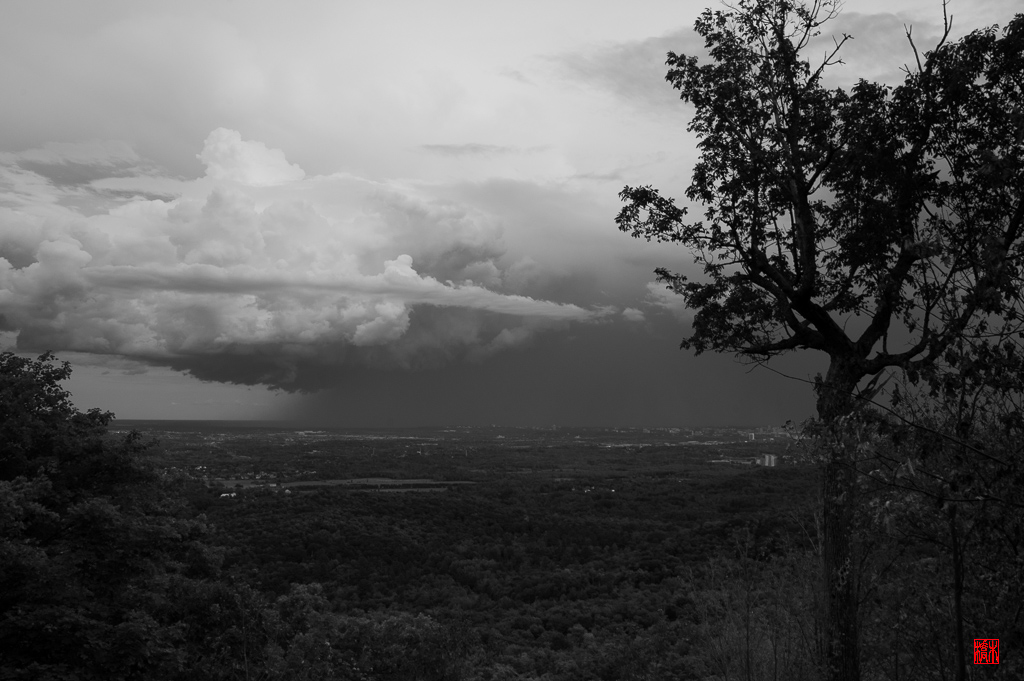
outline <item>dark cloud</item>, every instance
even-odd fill
[[[167,202],[178,198],[177,194],[151,190],[152,182],[165,183],[169,181],[154,164],[139,157],[132,147],[124,142],[107,140],[75,143],[49,143],[40,147],[16,152],[0,152],[0,193],[7,195],[0,204],[24,210],[40,201],[57,204],[87,217],[106,214],[114,207],[136,200],[159,200]]]
[[[282,389],[290,392],[306,390],[318,390],[337,384],[339,368],[344,365],[348,347],[343,344],[328,348],[293,347],[280,343],[263,343],[248,345],[234,343],[223,347],[216,353],[198,353],[151,361],[153,365],[163,365],[191,375],[204,381],[244,385],[263,385],[271,389]],[[330,355],[334,361],[329,365],[323,361],[324,355]]]
[[[24,243],[14,239],[6,239],[0,238],[0,258],[6,259],[14,269],[21,269],[27,267],[36,261],[34,245],[28,243]]]
[[[422,274],[433,277],[441,281],[462,281],[468,279],[484,284],[499,284],[501,279],[501,274],[494,262],[504,254],[504,249],[492,243],[483,243],[477,244],[467,243],[465,244],[453,244],[443,250],[433,252],[429,251],[421,252],[414,257],[418,271]]]
[[[178,199],[179,195],[144,191],[128,190],[101,189],[95,191],[99,194],[123,201],[142,200],[153,201],[158,200],[168,202]]]
[[[196,351],[180,350],[172,357],[136,356],[130,358],[154,366],[166,366],[206,381],[244,385],[259,385],[290,392],[311,392],[347,386],[355,376],[446,370],[461,364],[479,365],[478,361],[500,351],[515,350],[516,346],[529,347],[538,332],[552,329],[560,323],[524,319],[505,315],[425,305],[416,307],[410,314],[410,324],[404,334],[395,341],[384,345],[358,346],[343,340],[316,343],[276,342],[232,343]],[[33,351],[44,346],[52,338],[37,338],[23,330],[19,342],[19,351]]]
[[[121,167],[104,164],[90,164],[66,161],[62,162],[51,163],[29,160],[21,160],[16,163],[20,168],[37,174],[47,179],[53,185],[60,188],[68,188],[85,186],[97,180],[115,177],[126,177],[136,174],[136,169],[132,167]]]
[[[153,164],[142,159],[128,143],[115,140],[94,140],[85,142],[50,142],[42,146],[15,152],[0,152],[0,164],[36,175],[46,180],[52,186],[61,190],[73,190],[87,187],[97,181],[112,178],[124,178],[154,174],[159,171]]]
[[[638,108],[657,111],[670,108],[678,111],[678,94],[665,81],[667,52],[704,55],[703,40],[690,28],[681,28],[664,35],[643,40],[602,45],[583,51],[559,55],[551,58],[560,68],[568,79],[585,86],[601,89]]]
[[[506,259],[513,261],[504,274],[503,283],[507,290],[537,297],[590,305],[596,303],[634,306],[647,292],[645,286],[653,277],[654,267],[668,265],[685,270],[691,266],[692,256],[663,245],[649,244],[620,233],[614,222],[618,207],[614,190],[609,190],[607,202],[582,200],[583,194],[571,185],[537,183],[508,179],[490,179],[485,181],[461,184],[452,188],[449,193],[467,204],[484,207],[491,214],[500,215],[505,229]]]
[[[681,329],[666,319],[654,324],[612,324],[589,327],[586,333],[538,336],[533,344],[492,357],[484,364],[463,363],[413,371],[377,371],[355,365],[333,388],[304,398],[291,414],[282,415],[306,423],[340,426],[477,425],[513,425],[672,426],[781,424],[790,419],[801,421],[813,412],[813,395],[809,386],[760,369],[753,371],[723,355],[694,356],[677,348]],[[820,369],[814,358],[806,356],[777,362],[784,371],[804,379]]]
[[[71,188],[57,197],[57,204],[69,208],[84,216],[104,215],[109,213],[111,209],[117,206],[141,200],[146,202],[155,200],[170,202],[178,198],[177,195],[137,190],[114,190],[87,185]]]

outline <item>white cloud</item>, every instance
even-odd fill
[[[635,308],[627,307],[622,311],[622,315],[627,321],[636,322],[641,322],[645,321],[645,314],[640,310]]]
[[[239,132],[223,128],[217,128],[206,138],[203,150],[197,157],[206,165],[208,177],[217,180],[228,180],[252,186],[268,186],[301,180],[305,177],[305,172],[297,165],[288,163],[282,150],[269,148],[260,141],[243,141]]]
[[[409,311],[406,305],[399,301],[384,301],[374,305],[374,318],[357,325],[352,335],[352,342],[356,345],[373,345],[396,340],[404,334],[409,326]]]
[[[682,320],[692,319],[692,311],[686,307],[684,297],[669,288],[664,284],[659,282],[650,282],[646,284],[647,294],[643,302],[647,305],[669,313]]]
[[[28,202],[17,210],[0,207],[0,218],[9,226],[0,232],[0,313],[4,327],[19,331],[18,347],[114,355],[216,375],[218,380],[261,381],[292,388],[301,363],[341,361],[349,348],[382,349],[403,365],[412,365],[419,350],[485,356],[525,342],[533,334],[553,325],[594,320],[611,312],[525,296],[537,265],[528,259],[505,263],[500,229],[486,216],[453,202],[420,196],[415,189],[342,175],[306,177],[279,152],[256,142],[243,142],[237,132],[221,129],[211,134],[202,155],[210,168],[205,178],[179,184],[182,197],[172,200],[132,199],[114,204],[103,214],[83,215],[66,206],[53,212],[45,201]],[[462,311],[457,333],[441,332],[441,323],[416,312],[425,306]],[[481,315],[519,320],[512,326],[470,320]],[[262,357],[258,375],[242,364],[255,355]],[[219,374],[207,368],[208,357],[225,358]],[[45,149],[33,153],[56,164],[62,159]],[[53,183],[41,182],[39,192],[60,195]],[[126,152],[118,157],[139,160]]]

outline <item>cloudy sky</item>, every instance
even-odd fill
[[[631,240],[613,225],[622,185],[651,183],[681,197],[695,153],[686,110],[663,79],[665,52],[701,53],[691,25],[708,0],[338,1],[178,0],[174,2],[9,0],[0,6],[0,346],[30,355],[50,348],[76,367],[70,387],[80,407],[102,406],[123,418],[299,419],[343,426],[440,424],[619,425],[777,424],[812,414],[809,386],[722,356],[693,356],[677,348],[688,327],[680,302],[651,281],[657,265],[687,271],[692,259],[685,251]],[[860,77],[895,82],[912,56],[902,31],[911,23],[920,46],[932,45],[942,22],[940,0],[851,0],[830,30],[854,34],[832,83],[846,84]],[[951,0],[957,34],[1011,17],[1018,0]],[[793,357],[772,366],[805,380],[824,367],[820,357]]]

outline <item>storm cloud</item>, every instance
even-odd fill
[[[537,333],[566,324],[596,322],[611,311],[530,297],[522,286],[523,261],[505,262],[500,228],[459,205],[418,196],[414,190],[342,175],[308,177],[279,150],[242,138],[239,132],[220,128],[210,134],[198,156],[208,168],[205,177],[181,184],[182,197],[172,200],[137,198],[110,208],[106,214],[84,215],[54,200],[48,214],[0,207],[6,228],[0,236],[0,311],[6,332],[17,332],[17,348],[24,351],[57,350],[116,356],[179,369],[203,379],[297,390],[321,389],[341,380],[347,367],[372,366],[407,369],[453,361],[471,361],[524,344]],[[110,169],[140,163],[130,149],[119,149],[126,163],[113,163],[105,145],[97,145],[91,157],[64,158],[55,147],[11,159],[19,172],[37,175],[36,189],[59,198],[65,183],[57,173],[38,170],[71,167],[76,188],[110,176]]]

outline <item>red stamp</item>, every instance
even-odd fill
[[[974,664],[999,664],[999,639],[974,639]]]

